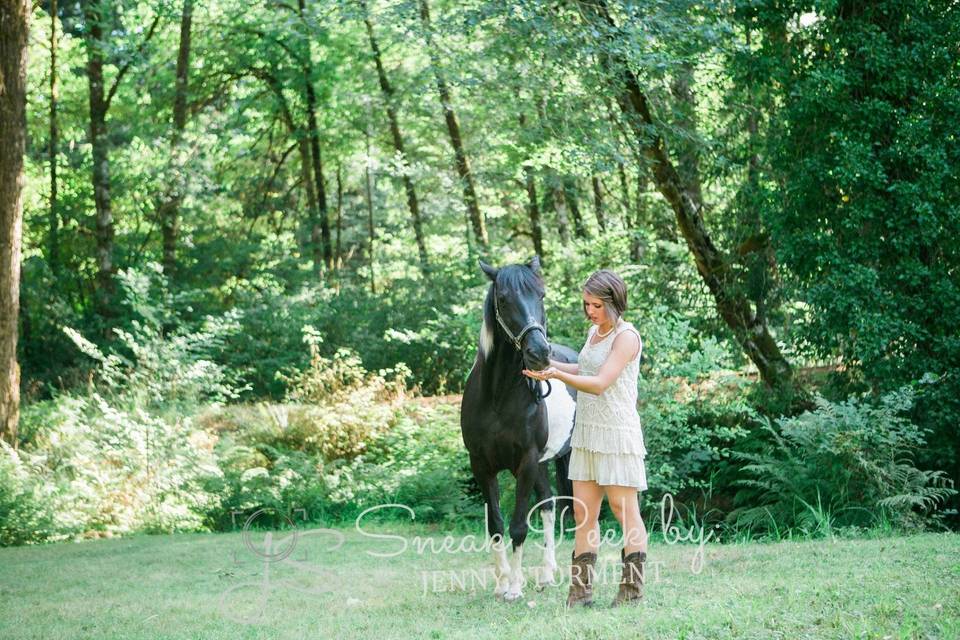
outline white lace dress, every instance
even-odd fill
[[[635,487],[640,490],[647,490],[645,463],[646,450],[637,407],[637,388],[639,372],[639,361],[643,346],[641,338],[641,347],[634,359],[629,361],[617,379],[600,395],[577,391],[576,418],[571,443],[572,449],[568,477],[573,480],[592,480],[601,485],[615,485]],[[609,355],[616,336],[626,331],[632,331],[641,337],[631,323],[621,320],[615,330],[595,345],[590,343],[597,331],[596,325],[592,326],[579,357],[579,375],[596,375]]]

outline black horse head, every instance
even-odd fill
[[[480,260],[480,266],[492,282],[485,304],[484,333],[491,344],[484,345],[484,349],[491,349],[494,337],[505,341],[521,354],[526,369],[540,370],[549,366],[550,347],[546,335],[546,319],[543,301],[545,290],[542,278],[539,257],[534,257],[525,265],[512,265],[497,269]]]

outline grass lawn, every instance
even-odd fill
[[[416,535],[439,544],[446,531],[409,525],[379,524],[370,532],[403,537],[408,548],[393,558],[376,558],[367,552],[402,550],[400,539],[378,540],[344,527],[342,547],[330,552],[333,535],[300,535],[292,549],[282,541],[290,532],[273,533],[278,554],[290,552],[284,561],[267,561],[245,545],[242,534],[179,534],[0,549],[0,638],[126,638],[377,638],[638,638],[960,638],[960,535],[928,534],[903,537],[719,545],[708,542],[701,573],[689,569],[697,547],[651,541],[645,602],[633,608],[607,608],[616,590],[614,571],[619,549],[602,546],[599,571],[606,581],[599,585],[595,609],[564,611],[565,584],[538,591],[528,585],[522,600],[511,603],[494,601],[492,582],[482,585],[491,564],[488,552],[416,553]],[[529,568],[541,557],[538,535],[530,535],[524,563]],[[562,570],[568,564],[571,542],[564,539],[557,550]],[[265,533],[259,531],[248,540],[253,549],[263,553]]]

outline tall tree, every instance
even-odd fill
[[[29,20],[32,5],[26,0],[0,0],[0,140],[4,140],[0,147],[0,436],[16,448],[20,398],[19,392],[20,376],[17,353],[19,310],[23,200],[24,160],[26,137],[26,72]]]
[[[336,193],[337,197],[336,212],[336,233],[335,256],[335,263],[338,270],[342,265],[342,241],[343,219],[343,193],[342,166],[338,162],[336,174]]]
[[[48,153],[49,159],[50,181],[48,260],[52,272],[56,274],[59,270],[59,233],[60,219],[58,209],[58,190],[57,161],[59,142],[59,133],[57,113],[57,106],[59,97],[57,59],[58,48],[57,31],[58,5],[57,0],[50,0],[50,100],[49,123],[49,144]]]
[[[564,246],[568,245],[570,240],[568,206],[564,182],[555,168],[548,166],[546,180],[554,210],[557,215],[557,228],[561,241]],[[536,101],[536,108],[541,131],[547,131],[548,127],[545,101],[542,97]]]
[[[571,176],[566,176],[563,181],[565,199],[569,206],[570,212],[573,219],[575,236],[579,239],[586,239],[588,235],[580,209],[579,204],[579,190],[577,184],[577,180]]]
[[[541,262],[545,264],[546,256],[543,241],[543,236],[539,203],[537,194],[535,177],[533,168],[525,161],[522,165],[524,177],[524,184],[528,199],[527,211],[531,230],[531,236],[536,255],[540,256]],[[519,115],[519,122],[521,134],[526,131],[526,117],[522,110]]]
[[[169,184],[171,189],[160,208],[160,225],[162,230],[163,258],[162,262],[164,273],[171,279],[175,277],[180,210],[186,188],[187,175],[184,156],[183,139],[187,118],[193,3],[195,0],[184,0],[181,14],[179,47],[177,60],[173,112],[173,130],[171,142],[171,152],[172,174]]]
[[[136,52],[122,64],[109,89],[105,88],[104,68],[107,61],[108,42],[105,38],[104,27],[109,24],[109,0],[86,0],[84,4],[85,39],[89,93],[89,135],[92,152],[92,182],[96,212],[96,230],[97,294],[95,300],[98,313],[102,316],[111,315],[110,298],[114,288],[114,245],[115,229],[110,190],[109,142],[106,119],[111,103],[122,80],[155,32],[161,16],[156,16]]]
[[[591,184],[593,192],[594,211],[600,231],[605,233],[606,229],[606,220],[604,215],[603,206],[602,184],[599,177],[595,175],[591,177]]]
[[[314,68],[312,52],[308,35],[311,31],[307,22],[305,12],[305,0],[298,0],[298,13],[305,32],[305,51],[303,55],[302,69],[307,112],[308,131],[317,202],[316,213],[317,218],[313,221],[311,238],[314,249],[314,260],[315,272],[320,263],[319,257],[322,248],[323,262],[329,270],[334,264],[328,208],[318,125],[317,120],[317,99],[313,82]],[[315,275],[319,275],[318,270]]]
[[[404,161],[408,161],[400,128],[396,108],[394,90],[386,74],[379,45],[375,35],[369,11],[365,0],[360,0],[359,4],[363,13],[363,19],[368,36],[381,90],[383,94],[393,144],[396,151]],[[424,269],[428,264],[428,258],[417,194],[411,177],[405,171],[402,179],[405,188],[421,265]]]
[[[367,126],[364,131],[365,135],[365,190],[368,219],[368,254],[370,274],[370,286],[371,294],[376,294],[375,247],[375,235],[373,201],[373,179],[371,167],[372,163],[371,149],[372,127],[372,117],[368,107],[367,120]]]
[[[696,188],[684,182],[671,157],[650,107],[650,103],[637,75],[626,56],[619,40],[624,34],[612,16],[606,0],[579,0],[593,31],[603,35],[602,65],[616,93],[616,100],[650,168],[652,180],[674,212],[678,226],[695,261],[698,271],[713,296],[720,316],[729,327],[740,346],[757,367],[763,381],[769,386],[786,389],[793,388],[793,370],[771,334],[764,318],[753,309],[729,263],[730,258],[717,248],[703,220],[703,203],[698,201]],[[685,166],[684,171],[691,171],[693,167]]]
[[[428,0],[420,0],[420,14],[424,30],[426,43],[439,95],[450,140],[454,153],[454,163],[461,182],[465,203],[476,240],[481,247],[488,248],[489,242],[485,221],[479,207],[473,177],[463,143],[459,122],[453,107],[449,88],[443,76],[438,56],[434,45],[429,11]]]
[[[106,44],[104,40],[105,0],[86,0],[84,7],[85,23],[85,42],[87,53],[87,71],[89,90],[89,136],[92,152],[92,181],[96,213],[96,243],[97,281],[96,306],[100,315],[109,315],[109,298],[113,291],[113,277],[114,269],[113,258],[115,233],[110,193],[109,157],[106,118],[109,105],[109,98],[104,86],[104,66],[106,54]]]

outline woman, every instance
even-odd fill
[[[638,374],[642,342],[636,329],[621,317],[627,307],[626,285],[618,275],[608,270],[600,270],[590,276],[583,287],[583,310],[592,323],[578,363],[564,363],[551,360],[548,368],[538,372],[524,370],[525,375],[540,380],[556,379],[577,389],[576,424],[573,432],[569,476],[573,483],[576,529],[567,606],[592,604],[592,581],[599,543],[598,517],[604,494],[621,526],[624,544],[621,554],[623,565],[620,587],[613,607],[642,598],[643,567],[646,557],[647,533],[639,511],[638,492],[647,489],[644,459],[646,454],[640,422],[636,407]]]

